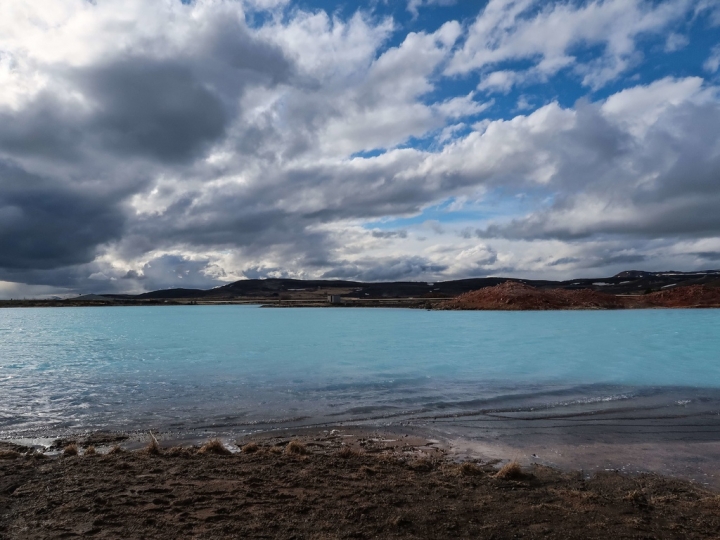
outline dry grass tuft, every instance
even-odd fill
[[[5,451],[0,451],[0,459],[15,459],[21,456],[22,455],[18,452],[11,450],[3,450]]]
[[[107,454],[110,455],[115,455],[123,453],[124,451],[120,445],[114,445]]]
[[[198,450],[198,454],[206,454],[227,455],[232,453],[223,445],[221,440],[217,438],[210,440]]]
[[[470,462],[464,462],[460,467],[460,474],[467,476],[476,476],[482,474],[483,470],[474,463]]]
[[[285,448],[285,454],[302,455],[308,453],[306,447],[300,441],[294,440],[289,442]]]
[[[86,456],[96,455],[96,450],[95,446],[91,445],[92,446],[89,446],[85,449],[84,454]]]
[[[146,447],[145,446],[144,452],[149,455],[161,455],[161,449],[159,443],[153,436]]]
[[[522,469],[519,463],[515,461],[513,461],[503,466],[496,474],[497,478],[508,480],[517,479],[523,478],[524,476]]]
[[[339,450],[336,454],[339,458],[347,459],[355,457],[359,457],[360,453],[348,446],[345,446]]]
[[[69,457],[73,456],[77,456],[79,452],[77,444],[73,443],[66,446],[65,447],[63,451],[63,456]]]
[[[254,442],[250,442],[242,447],[242,449],[241,449],[243,453],[254,453],[258,451],[259,450],[259,446],[255,443]]]
[[[282,454],[283,450],[282,448],[277,446],[272,446],[274,447],[270,447],[268,451],[273,454]]]

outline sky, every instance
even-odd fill
[[[309,0],[3,0],[0,4],[0,298],[145,291],[171,287],[210,288],[240,279],[277,277],[325,279],[432,281],[489,276],[559,279],[608,276],[627,269],[690,271],[720,267],[720,3],[715,0],[368,0],[362,3]]]

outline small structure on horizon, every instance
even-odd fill
[[[342,303],[342,299],[340,295],[328,295],[328,302],[331,304],[340,304]]]

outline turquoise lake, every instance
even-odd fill
[[[528,312],[450,312],[398,309],[326,308],[265,308],[227,305],[219,306],[58,308],[0,309],[0,437],[94,429],[150,429],[231,432],[295,425],[330,424],[334,422],[390,423],[461,414],[471,410],[534,410],[538,408],[605,406],[610,403],[649,398],[680,403],[701,399],[715,407],[720,386],[720,310],[656,310]]]

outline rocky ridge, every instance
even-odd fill
[[[509,281],[502,284],[469,292],[439,304],[438,309],[445,310],[556,310],[589,309],[674,308],[720,307],[720,288],[698,285],[681,286],[670,289],[639,295],[615,295],[587,289],[541,289],[522,283]]]

